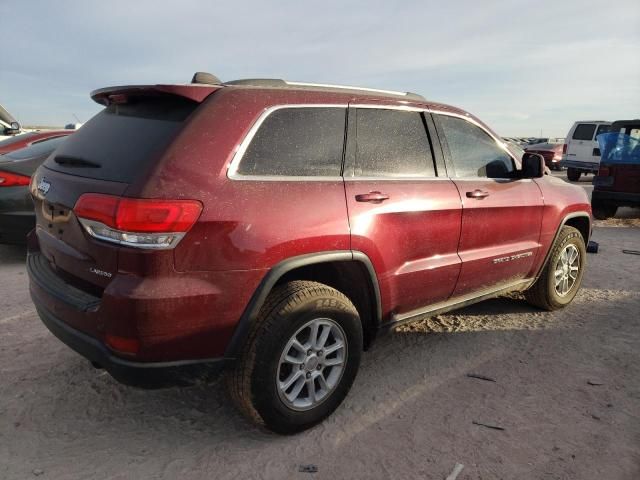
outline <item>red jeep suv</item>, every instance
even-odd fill
[[[38,223],[29,238],[28,268],[31,294],[43,323],[63,342],[124,383],[151,386],[186,380],[224,367],[231,398],[248,417],[274,431],[288,434],[308,428],[324,419],[342,402],[356,377],[362,353],[378,335],[397,326],[512,291],[523,291],[531,303],[548,311],[566,306],[575,297],[583,275],[592,220],[589,201],[584,190],[544,174],[544,159],[532,153],[515,159],[496,134],[470,113],[410,93],[260,79],[221,82],[210,74],[196,74],[191,85],[114,86],[92,92],[91,97],[106,107],[54,152],[32,177],[31,187]]]

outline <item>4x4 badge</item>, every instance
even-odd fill
[[[43,196],[47,194],[51,186],[52,185],[48,182],[43,178],[44,179],[41,179],[37,186],[37,189]]]

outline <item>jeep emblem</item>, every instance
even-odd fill
[[[47,194],[50,188],[51,184],[48,182],[43,178],[44,179],[41,179],[37,186],[37,189],[43,196]]]

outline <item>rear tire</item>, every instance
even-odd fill
[[[605,220],[613,217],[616,215],[618,206],[598,201],[594,202],[592,200],[592,212],[594,217],[599,220]]]
[[[568,180],[573,181],[579,181],[579,180],[581,176],[581,172],[578,170],[574,168],[569,167],[567,170],[567,176]]]
[[[586,263],[586,250],[583,237],[577,229],[569,226],[564,226],[552,248],[548,261],[539,277],[531,288],[525,291],[525,297],[529,303],[544,310],[553,311],[564,307],[572,301],[580,287]],[[573,258],[573,254],[578,256]],[[572,269],[577,266],[577,270]]]
[[[241,412],[251,420],[277,433],[292,434],[312,427],[326,418],[340,405],[350,389],[358,370],[363,346],[362,325],[356,308],[344,294],[324,284],[308,281],[292,281],[277,287],[269,294],[250,332],[246,346],[227,379],[228,389],[234,402]]]

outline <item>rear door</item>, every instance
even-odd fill
[[[608,132],[610,123],[594,122],[578,123],[567,140],[568,145],[567,150],[567,160],[577,161],[586,163],[585,167],[591,167],[597,170],[597,165],[600,160],[600,152],[596,138],[599,134]]]
[[[514,282],[528,276],[540,247],[539,240],[541,226],[543,203],[541,191],[532,179],[516,179],[514,160],[500,144],[485,129],[466,118],[444,114],[433,114],[447,162],[447,172],[459,190],[463,205],[461,234],[458,252],[462,262],[462,268],[453,296],[460,296],[488,289],[500,284]]]
[[[53,266],[73,279],[102,288],[106,286],[117,269],[118,245],[91,239],[85,232],[72,210],[79,197],[86,192],[123,195],[130,183],[150,170],[163,151],[180,129],[184,121],[197,106],[197,102],[170,96],[132,98],[123,104],[114,104],[104,109],[64,142],[44,163],[36,172],[31,183],[31,193],[34,199],[36,216],[36,231],[42,252]]]
[[[422,110],[381,104],[354,105],[349,106],[347,146],[344,177],[351,235],[351,248],[369,255],[377,274],[383,301],[383,314],[402,314],[426,305],[447,299],[453,291],[460,269],[460,260],[456,251],[460,233],[461,211],[460,197],[453,182],[445,176],[441,151],[433,148],[429,138],[435,134],[431,120]]]

